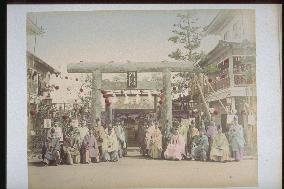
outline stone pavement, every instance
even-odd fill
[[[29,188],[34,189],[83,189],[96,188],[100,189],[107,188],[140,188],[144,187],[161,188],[163,187],[172,188],[184,187],[182,188],[197,187],[252,186],[257,186],[257,159],[252,159],[244,160],[240,162],[229,162],[225,163],[211,162],[204,162],[184,160],[180,161],[156,160],[149,159],[139,156],[135,150],[130,150],[127,157],[122,158],[119,162],[106,162],[88,164],[66,165],[42,167],[35,163],[29,166]]]

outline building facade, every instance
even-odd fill
[[[214,110],[215,112],[214,118],[216,123],[220,123],[224,131],[228,130],[233,115],[238,115],[240,124],[244,126],[246,142],[246,150],[247,154],[256,154],[256,68],[255,45],[255,29],[254,12],[246,10],[221,10],[218,14],[208,26],[205,31],[207,35],[218,35],[221,39],[215,48],[207,54],[205,59],[199,62],[199,66],[206,70],[203,86],[205,98],[210,108]]]

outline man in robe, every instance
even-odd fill
[[[98,147],[99,151],[99,160],[102,160],[102,153],[103,155],[102,148],[102,143],[103,137],[105,133],[105,129],[101,124],[100,119],[97,118],[96,121],[94,129],[94,133],[97,140]]]
[[[209,146],[208,137],[206,136],[206,132],[204,128],[200,128],[199,131],[199,136],[194,138],[193,142],[192,153],[192,160],[197,160],[206,161],[207,159],[208,150]]]
[[[192,154],[192,145],[193,145],[192,143],[194,139],[195,138],[199,136],[199,132],[195,125],[195,123],[193,119],[190,124],[190,126],[188,134],[188,152],[190,152],[190,157]]]
[[[80,151],[81,156],[80,154],[81,163],[84,163],[82,162],[83,158],[83,153],[84,149],[83,144],[84,137],[87,135],[88,131],[89,130],[87,126],[87,123],[84,119],[83,121],[78,128],[79,130],[80,135],[79,136],[80,138],[79,139],[81,144]]]
[[[126,143],[124,130],[120,122],[118,120],[117,123],[114,127],[115,132],[118,140],[118,154],[120,158],[122,158],[125,150],[126,150]]]
[[[233,123],[230,128],[228,133],[229,137],[229,142],[230,144],[233,157],[236,160],[234,161],[239,161],[243,159],[243,154],[245,142],[244,137],[243,128],[242,126],[238,124],[238,117],[236,116],[234,116],[233,121]]]
[[[174,128],[173,133],[171,136],[169,144],[167,146],[165,153],[164,152],[165,159],[176,160],[181,160],[183,157],[185,153],[185,143],[184,138],[179,132],[178,123],[175,123],[174,121]]]
[[[140,125],[138,129],[138,137],[137,139],[138,145],[140,149],[140,155],[141,153],[143,157],[146,153],[146,145],[145,141],[146,133],[146,125],[147,123],[143,120],[141,120]]]
[[[68,151],[70,152],[71,158],[72,159],[71,164],[76,164],[80,163],[80,153],[81,145],[80,136],[80,132],[78,128],[79,127],[73,127],[72,131],[71,132],[71,136],[66,140],[70,140],[69,141]]]
[[[230,158],[229,144],[227,138],[223,132],[222,134],[222,128],[219,124],[218,127],[218,131],[217,135],[214,138],[212,143],[210,155],[210,159],[214,161],[225,162],[229,160]]]
[[[51,165],[53,164],[57,166],[60,162],[60,147],[61,149],[60,142],[60,138],[56,135],[55,130],[54,128],[51,128],[49,137],[48,135],[46,139],[46,150],[44,156],[44,161],[47,165]]]
[[[168,120],[166,120],[166,124],[164,128],[162,130],[162,157],[165,158],[164,154],[166,150],[168,145],[170,142],[172,135],[172,127],[170,125]]]
[[[83,157],[82,163],[99,162],[99,154],[98,147],[96,139],[94,135],[94,130],[91,128],[89,128],[88,134],[84,137],[82,145],[83,147],[83,154],[82,159]]]
[[[210,159],[210,154],[212,142],[213,142],[214,138],[217,134],[218,133],[217,128],[214,121],[211,121],[207,128],[207,130],[206,134],[208,138],[209,142],[209,148],[208,159]]]
[[[162,136],[161,132],[158,127],[158,125],[157,123],[153,121],[151,126],[148,131],[149,145],[149,156],[154,159],[158,159],[161,158],[162,146]]]
[[[106,162],[109,161],[113,162],[118,161],[119,157],[118,156],[118,141],[114,130],[110,124],[107,129],[106,128],[105,133],[103,137],[102,146],[102,151],[103,153],[102,160]]]
[[[188,139],[189,125],[186,120],[187,119],[182,119],[179,127],[178,128],[178,132],[184,139],[185,145],[184,149],[185,147],[184,153],[185,151],[184,155],[187,156],[188,154]]]

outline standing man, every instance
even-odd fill
[[[184,145],[185,151],[184,149],[185,154],[184,154],[187,158],[188,152],[188,137],[189,125],[186,120],[187,119],[181,119],[181,123],[179,129],[178,127],[178,132],[184,139],[184,143],[185,147]]]
[[[122,158],[125,150],[126,150],[126,146],[125,135],[124,130],[119,121],[117,121],[117,123],[114,128],[118,141],[118,154],[120,158]]]
[[[242,126],[238,124],[238,117],[236,116],[234,116],[233,121],[233,123],[230,128],[229,131],[228,136],[229,134],[229,140],[232,152],[233,158],[236,160],[234,161],[239,161],[243,159],[244,148],[245,142],[244,138],[243,127]]]
[[[102,126],[99,118],[97,118],[95,122],[94,133],[95,136],[97,141],[99,153],[99,160],[102,160],[102,143],[105,132],[105,130],[103,126]]]

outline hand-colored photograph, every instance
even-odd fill
[[[191,188],[254,187],[258,185],[257,114],[255,9],[186,9],[184,10],[115,10],[40,12],[27,12],[26,17],[27,120],[27,132],[28,184],[30,189],[71,189],[140,188]]]

